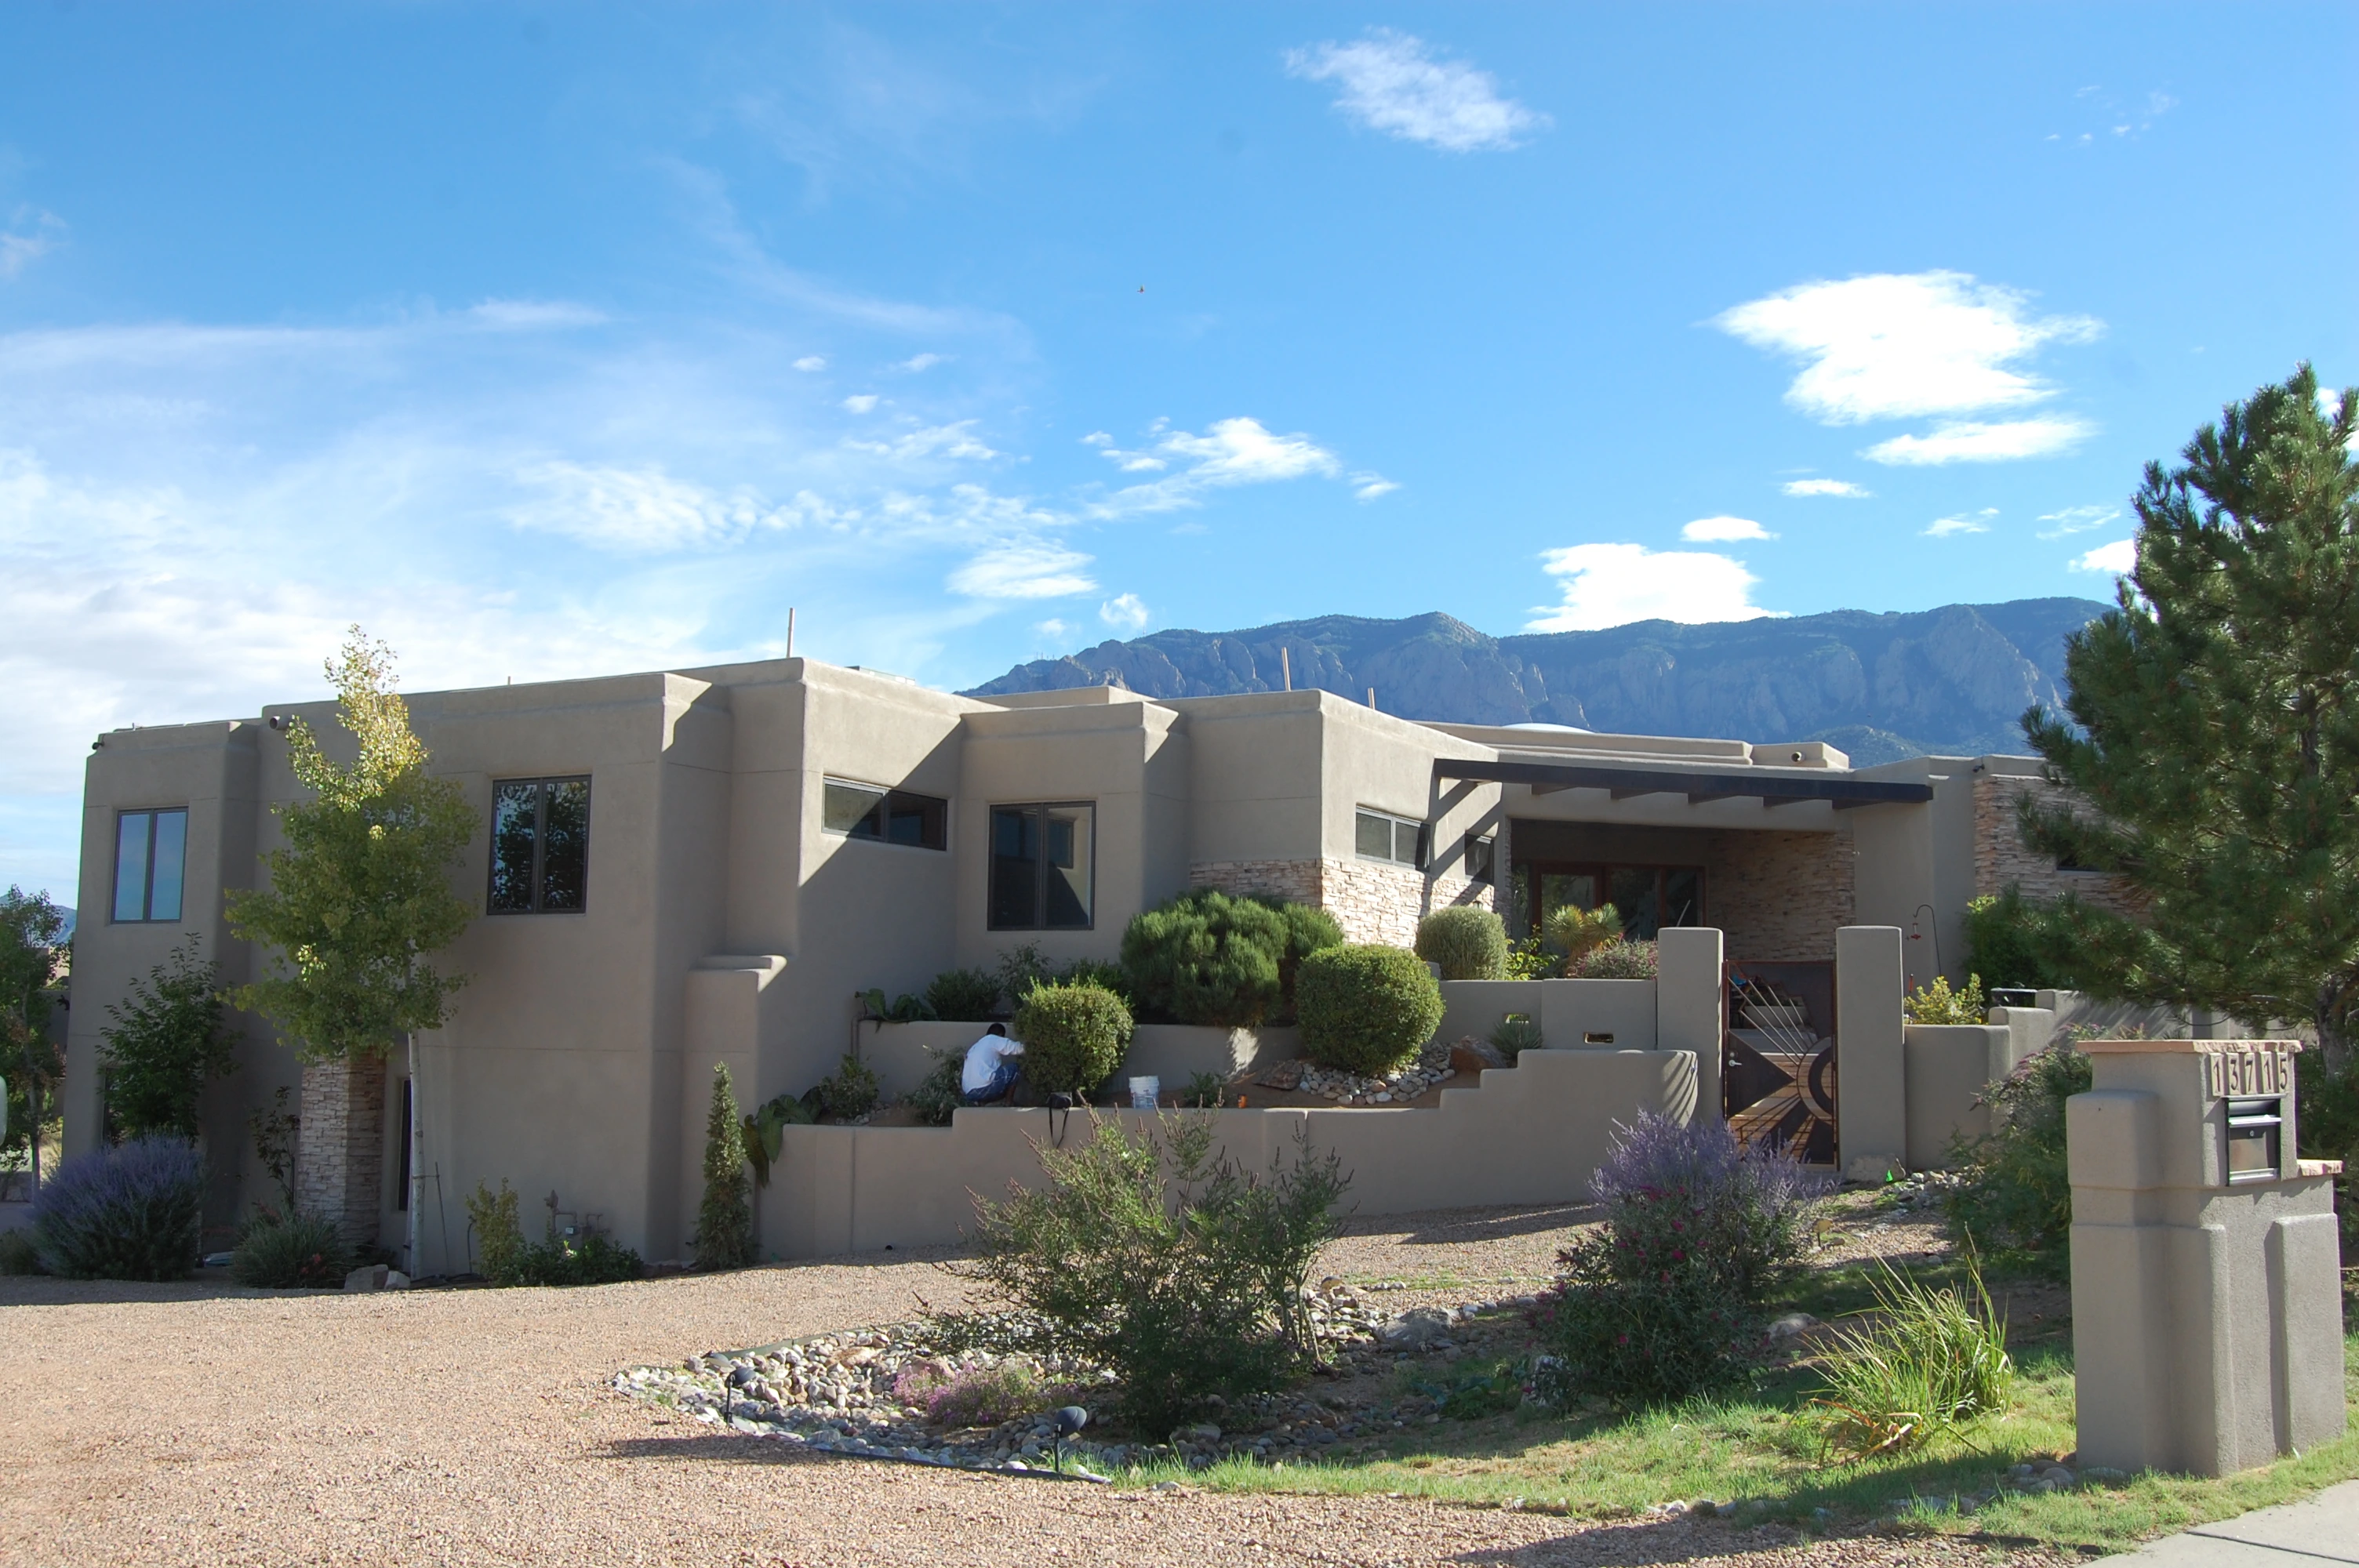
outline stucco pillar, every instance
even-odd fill
[[[295,1196],[299,1209],[333,1219],[348,1243],[359,1249],[377,1245],[382,1195],[386,1072],[382,1060],[369,1058],[305,1065],[302,1070]]]
[[[1903,1003],[1903,934],[1897,926],[1851,926],[1836,931],[1836,1028],[1839,1150],[1845,1175],[1852,1180],[1877,1181],[1903,1166],[1907,1147],[1907,1097]]]
[[[1723,1113],[1721,1076],[1723,1011],[1723,979],[1724,943],[1722,930],[1703,927],[1665,927],[1658,935],[1657,1049],[1693,1051],[1697,1065],[1697,1115],[1718,1117]]]
[[[2067,1102],[2078,1447],[2084,1465],[2223,1475],[2329,1441],[2344,1431],[2343,1320],[2332,1182],[2341,1163],[2297,1158],[2292,1042],[2088,1041],[2095,1087]]]

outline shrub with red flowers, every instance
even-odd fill
[[[1674,1400],[1729,1379],[1742,1368],[1742,1355],[1758,1337],[1767,1308],[1800,1266],[1807,1206],[1833,1189],[1833,1179],[1767,1149],[1744,1150],[1716,1116],[1686,1125],[1648,1112],[1619,1130],[1607,1161],[1593,1176],[1593,1189],[1607,1208],[1605,1223],[1559,1255],[1564,1276],[1535,1311],[1546,1351],[1535,1380],[1538,1396],[1559,1405],[1593,1394],[1621,1402],[1657,1403]]]

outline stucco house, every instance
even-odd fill
[[[916,991],[943,968],[991,965],[1009,945],[1034,941],[1053,959],[1113,958],[1132,916],[1193,884],[1273,892],[1328,907],[1354,939],[1408,944],[1422,913],[1458,902],[1498,907],[1519,935],[1554,903],[1614,902],[1637,932],[1706,924],[1723,930],[1731,960],[1830,959],[1838,926],[1900,926],[1912,980],[1962,972],[1964,904],[2010,880],[2039,891],[2071,873],[2027,859],[2014,837],[2009,792],[2038,785],[2032,759],[1926,757],[1861,770],[1824,744],[1680,739],[1406,721],[1320,689],[1158,701],[1106,687],[973,700],[878,672],[792,658],[701,669],[419,694],[408,705],[438,773],[459,781],[485,825],[455,877],[482,914],[440,961],[471,978],[447,1028],[420,1042],[415,1102],[405,1054],[304,1111],[307,1151],[341,1138],[375,1187],[326,1197],[375,1211],[383,1236],[398,1240],[413,1197],[448,1217],[479,1179],[559,1196],[653,1259],[680,1257],[693,1216],[710,1064],[737,1063],[745,1102],[807,1087],[832,1070],[853,1038],[859,990]],[[109,731],[88,760],[78,940],[65,1117],[70,1153],[102,1137],[100,1040],[108,1005],[190,932],[234,984],[258,960],[223,928],[223,892],[251,883],[277,828],[269,808],[295,797],[282,729],[296,715],[333,743],[332,703],[275,706],[255,719]],[[247,1117],[299,1074],[265,1022],[245,1019],[241,1069],[208,1090],[204,1134],[220,1173],[207,1223],[225,1224],[269,1189],[248,1147]]]

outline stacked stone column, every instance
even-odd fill
[[[348,1244],[357,1247],[375,1246],[379,1237],[386,1078],[384,1064],[373,1058],[358,1062],[329,1062],[303,1067],[298,1141],[296,1195],[299,1209],[334,1220]]]

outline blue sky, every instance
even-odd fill
[[[82,758],[104,728],[234,715],[324,691],[318,667],[349,622],[394,643],[411,688],[645,668],[779,651],[793,604],[800,652],[961,687],[1028,659],[1151,629],[1443,610],[1490,632],[2109,592],[2140,464],[2172,453],[2217,406],[2310,357],[2336,385],[2359,378],[2349,152],[2359,115],[2359,7],[2277,5],[1179,6],[14,5],[0,17],[0,878],[71,896]]]

